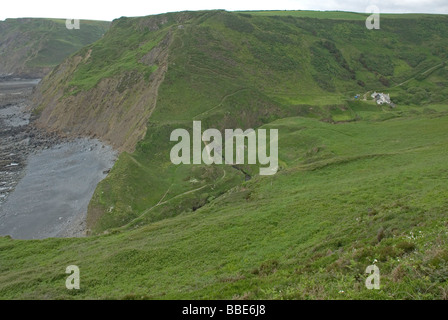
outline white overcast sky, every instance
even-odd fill
[[[27,0],[1,0],[0,9],[0,21],[6,18],[29,17],[39,17],[108,20],[112,20],[123,16],[140,16],[170,12],[188,10],[217,9],[225,9],[230,11],[241,10],[337,10],[359,12],[365,12],[368,5],[376,5],[384,13],[431,13],[448,14],[448,0],[150,0]]]

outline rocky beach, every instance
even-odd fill
[[[85,221],[88,204],[97,184],[106,177],[107,173],[113,165],[116,157],[115,150],[95,139],[63,137],[54,132],[49,132],[36,128],[33,124],[33,117],[28,102],[34,88],[40,80],[30,80],[12,79],[0,82],[0,235],[8,235],[20,239],[39,239],[51,237],[77,237],[85,235],[86,231]]]

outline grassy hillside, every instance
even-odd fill
[[[88,46],[56,68],[39,86],[35,101],[41,124],[50,128],[100,136],[123,151],[108,177],[99,185],[89,206],[88,223],[92,236],[85,239],[50,239],[42,241],[0,240],[0,296],[10,298],[277,298],[447,298],[446,197],[448,191],[446,161],[448,109],[447,72],[448,25],[446,16],[388,17],[379,30],[366,30],[363,20],[346,15],[340,20],[329,12],[327,18],[286,15],[205,11],[117,19],[103,38]],[[170,133],[177,128],[191,129],[193,120],[201,120],[204,128],[279,128],[280,171],[272,177],[258,176],[258,166],[173,165],[170,161]],[[67,292],[64,285],[66,265],[77,264],[82,271],[82,291]],[[382,290],[370,291],[364,288],[364,268],[375,262],[381,268]],[[361,100],[373,91],[389,92],[397,107],[377,106],[373,101]]]
[[[97,40],[105,33],[109,26],[110,22],[102,21],[81,21],[80,30],[67,30],[65,20],[57,19],[46,19],[24,18],[22,19],[8,19],[4,21],[0,21],[0,74],[8,74],[12,73],[17,76],[40,77],[44,75],[70,55],[85,46]]]
[[[265,16],[278,16],[289,17],[312,18],[324,19],[339,20],[356,20],[365,21],[370,14],[354,12],[338,11],[316,11],[300,10],[296,11],[284,10],[265,10],[263,11],[237,11],[237,13],[254,15]],[[381,12],[381,19],[388,18],[397,19],[420,19],[424,17],[429,18],[438,17],[434,14],[401,14],[385,13]],[[440,18],[444,15],[439,15]]]
[[[334,125],[300,117],[284,118],[267,126],[280,129],[282,157],[288,167],[272,177],[257,177],[234,188],[194,212],[189,212],[135,229],[132,225],[113,231],[109,234],[82,239],[52,239],[40,241],[20,241],[0,238],[0,297],[5,298],[112,298],[125,299],[220,298],[233,299],[262,298],[311,299],[318,298],[345,299],[350,298],[447,299],[448,258],[446,228],[448,187],[447,146],[448,106],[427,114],[417,113],[382,121],[364,121]],[[75,292],[64,289],[65,267],[72,263],[81,268],[81,290]],[[376,260],[381,272],[381,291],[369,291],[364,286],[366,267]],[[383,113],[373,107],[363,112],[375,115]]]
[[[422,47],[423,38],[411,37],[405,41],[398,41],[401,34],[430,32],[432,24],[439,26],[439,22],[430,20],[427,27],[410,27],[411,23],[393,22],[391,26],[383,26],[381,33],[371,32],[356,21],[342,22],[333,20],[251,17],[223,12],[198,13],[179,30],[179,25],[166,26],[157,33],[169,28],[173,39],[170,49],[168,70],[158,92],[157,105],[149,118],[147,135],[138,145],[133,155],[123,154],[111,175],[99,187],[90,206],[90,225],[95,232],[129,223],[151,208],[150,216],[164,217],[190,210],[205,203],[209,197],[216,197],[222,189],[200,190],[195,194],[194,203],[188,196],[184,204],[177,203],[182,199],[153,208],[162,199],[168,199],[209,184],[208,173],[216,167],[207,168],[207,178],[201,179],[204,171],[195,166],[179,168],[170,164],[169,151],[173,144],[168,144],[170,132],[176,128],[191,128],[193,119],[203,121],[203,128],[243,128],[256,127],[283,117],[300,115],[324,120],[331,123],[359,120],[363,118],[352,110],[349,102],[355,94],[381,90],[391,92],[393,100],[400,104],[444,103],[447,99],[446,79],[445,52],[430,49],[447,43],[446,35],[441,30],[440,37],[444,42],[431,40]],[[415,77],[435,66],[439,68],[422,80]],[[258,168],[239,168],[249,175],[257,174]],[[122,21],[128,25],[143,23],[141,19]],[[405,62],[420,55],[423,60],[416,62]],[[233,173],[241,178],[241,171],[232,169]],[[201,183],[184,183],[191,180]],[[226,181],[223,190],[229,188]]]

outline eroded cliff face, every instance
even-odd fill
[[[110,78],[101,79],[94,88],[73,94],[67,90],[66,84],[70,81],[71,76],[81,64],[89,63],[93,49],[89,49],[84,55],[77,55],[65,61],[43,80],[36,90],[33,100],[33,106],[40,115],[37,121],[38,126],[53,131],[58,131],[67,135],[88,136],[99,139],[109,144],[119,151],[133,152],[138,141],[144,137],[148,120],[156,105],[158,89],[163,80],[168,67],[168,51],[173,37],[170,31],[160,43],[148,52],[140,59],[139,63],[154,67],[154,71],[147,77],[138,71],[132,70],[124,72]]]

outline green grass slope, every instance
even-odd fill
[[[100,183],[89,206],[88,223],[93,235],[84,239],[51,239],[40,241],[20,241],[0,238],[0,298],[102,298],[135,299],[199,298],[258,299],[332,298],[447,299],[448,259],[446,228],[448,101],[446,55],[448,40],[447,16],[420,16],[418,20],[391,16],[383,22],[380,30],[366,30],[363,19],[320,17],[265,15],[213,11],[181,13],[116,20],[104,38],[82,50],[43,81],[40,94],[52,94],[51,88],[60,88],[57,103],[73,107],[58,116],[75,118],[82,105],[73,103],[80,97],[88,98],[92,105],[102,105],[107,97],[100,94],[106,84],[112,83],[123,92],[122,99],[132,102],[155,70],[168,66],[157,92],[157,102],[148,119],[146,134],[132,152],[123,152],[108,177]],[[193,120],[201,120],[204,128],[279,128],[279,172],[273,176],[258,176],[258,166],[196,165],[173,166],[170,161],[170,133],[177,128],[191,129]],[[390,92],[396,108],[378,106],[372,101],[355,101],[354,94],[368,95],[374,91]],[[81,267],[81,291],[65,290],[65,267],[72,264]],[[370,291],[365,288],[365,268],[374,263],[381,269],[381,291]],[[168,58],[162,62],[156,59],[158,50],[168,47]],[[107,100],[108,107],[118,106],[121,101]]]
[[[364,13],[355,12],[337,11],[319,11],[299,10],[295,11],[289,10],[266,10],[262,11],[236,11],[237,13],[253,15],[268,16],[278,16],[291,17],[312,18],[325,19],[338,20],[359,20],[365,21],[370,14]],[[433,14],[413,14],[415,13],[406,14],[381,13],[381,18],[406,19],[416,19],[437,17],[438,15]],[[440,17],[444,15],[442,15],[438,16]]]
[[[148,40],[154,39],[160,31],[172,33],[168,70],[158,92],[157,105],[150,117],[146,136],[137,146],[133,155],[123,154],[109,177],[99,185],[89,208],[89,225],[95,233],[141,220],[149,215],[147,222],[194,210],[242,179],[241,172],[252,176],[258,174],[258,167],[229,168],[223,187],[197,189],[209,184],[208,178],[220,175],[218,167],[200,168],[195,166],[178,168],[170,163],[169,154],[173,143],[168,143],[171,131],[177,128],[191,129],[192,120],[201,120],[204,128],[253,128],[280,118],[297,115],[320,119],[333,123],[363,119],[363,114],[352,111],[350,104],[354,94],[381,91],[391,92],[392,99],[402,105],[417,105],[447,102],[445,52],[435,49],[447,45],[445,17],[441,16],[417,26],[411,19],[409,23],[391,19],[391,25],[385,24],[380,32],[367,30],[358,20],[347,21],[284,17],[267,17],[249,16],[218,11],[197,13],[185,22],[175,23],[175,14],[160,29],[147,35]],[[119,21],[127,28],[136,30],[146,19],[138,18]],[[428,33],[441,26],[440,32],[430,38],[412,36],[407,38],[402,35]],[[180,195],[195,190],[194,199]],[[66,84],[79,91],[75,79]],[[417,80],[422,74],[435,67],[434,72]],[[116,59],[116,65],[120,64],[127,51]],[[174,203],[157,204],[173,197]],[[387,117],[387,111],[377,116]],[[74,78],[83,71],[79,68]],[[95,54],[95,44],[92,51],[92,58]],[[438,34],[440,41],[433,41]],[[421,60],[411,62],[418,56]],[[140,68],[137,63],[132,70]],[[93,69],[93,60],[88,66]],[[138,42],[129,46],[137,47]]]
[[[383,121],[364,121],[334,125],[300,117],[294,117],[278,120],[266,126],[280,129],[281,157],[288,166],[273,177],[257,177],[234,188],[194,212],[188,212],[135,229],[131,226],[115,230],[107,235],[78,239],[51,239],[40,241],[22,241],[0,238],[0,297],[5,298],[58,298],[169,299],[173,298],[278,299],[314,298],[347,299],[442,299],[447,297],[448,258],[446,228],[448,187],[447,148],[448,106],[443,111],[405,116]],[[79,265],[81,272],[81,291],[65,290],[65,267],[72,264]],[[375,262],[381,272],[381,289],[371,291],[364,288],[365,268]]]
[[[94,21],[82,20],[80,26],[80,30],[68,30],[66,27],[66,21],[61,19],[49,19],[24,18],[20,19],[8,19],[0,22],[0,74],[8,74],[12,73],[17,76],[41,77],[47,73],[66,58],[83,47],[99,39],[108,29],[110,22],[102,21]]]

